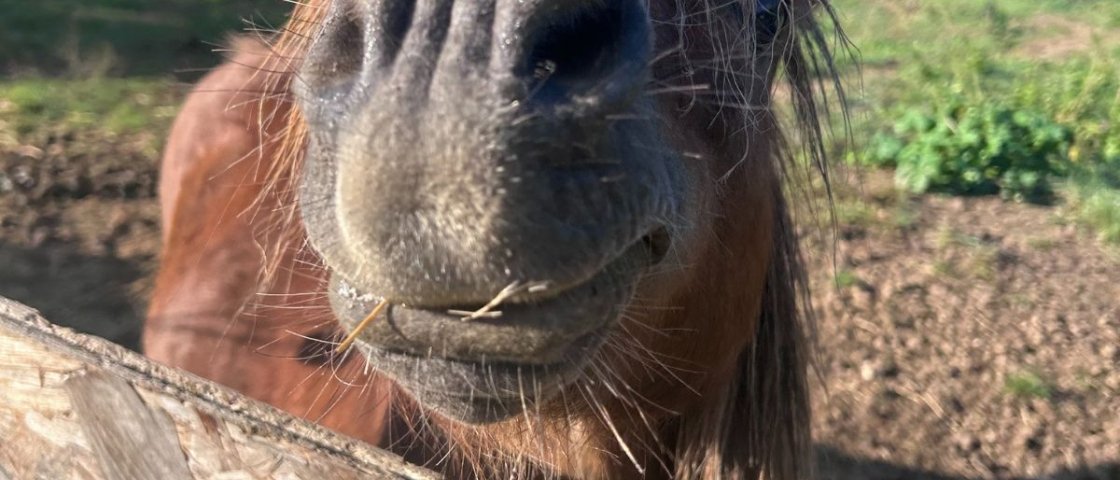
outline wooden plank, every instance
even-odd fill
[[[179,444],[175,429],[169,417],[160,414],[147,406],[129,383],[100,371],[90,371],[71,376],[64,382],[74,413],[106,478],[145,478],[175,480],[190,480],[192,475]]]
[[[399,457],[334,433],[196,377],[157,364],[113,344],[52,325],[33,310],[0,297],[0,480],[47,479],[168,479],[357,479],[361,478],[434,479],[435,474],[403,462]]]

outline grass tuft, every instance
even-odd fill
[[[838,271],[835,275],[834,281],[838,289],[846,289],[852,287],[861,282],[860,278],[854,271],[845,268]]]
[[[1078,222],[1093,229],[1102,242],[1120,245],[1120,190],[1093,179],[1080,182],[1076,181],[1071,183],[1069,190],[1070,203],[1076,215]]]
[[[1007,393],[1017,398],[1024,399],[1030,399],[1034,398],[1045,399],[1051,399],[1055,391],[1053,385],[1036,372],[1030,371],[1022,371],[1009,374],[1005,379],[1004,388]]]

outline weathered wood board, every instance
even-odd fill
[[[388,453],[338,435],[199,378],[157,364],[113,344],[51,325],[33,310],[0,297],[0,480],[46,479],[167,480],[192,479],[428,479],[437,477]]]

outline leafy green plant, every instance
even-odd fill
[[[1046,198],[1052,191],[1051,179],[1064,173],[1066,157],[1072,137],[1069,129],[1036,112],[993,102],[971,104],[956,99],[935,113],[929,114],[916,110],[907,111],[889,133],[880,133],[872,138],[867,159],[873,165],[895,167],[897,184],[914,193],[937,191],[959,194],[998,194],[1019,199],[1036,200]]]
[[[1022,81],[1013,91],[1014,101],[1048,113],[1051,117],[1071,130],[1073,138],[1069,154],[1071,164],[1080,169],[1106,167],[1113,171],[1120,171],[1120,82],[1120,55],[1112,58],[1077,59],[1057,64],[1045,64],[1037,65],[1022,73],[1022,77],[1031,81]]]

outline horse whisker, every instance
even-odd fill
[[[374,320],[391,304],[387,299],[382,299],[368,315],[340,342],[336,350],[339,353],[347,351],[362,332],[371,325]]]

